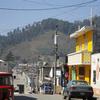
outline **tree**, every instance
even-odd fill
[[[8,67],[10,67],[12,69],[15,65],[15,58],[12,52],[10,50],[9,52],[5,58],[5,61],[9,62],[8,63]]]
[[[15,58],[12,52],[10,50],[5,59],[5,61],[14,61],[15,59]]]

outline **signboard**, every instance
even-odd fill
[[[57,70],[56,72],[56,76],[61,76],[61,70]]]

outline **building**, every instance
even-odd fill
[[[94,32],[96,33],[94,34],[93,35],[93,52],[91,56],[91,84],[94,90],[94,92],[95,94],[100,96],[100,30],[96,28],[95,28]]]
[[[40,94],[42,90],[41,89],[41,85],[45,83],[52,83],[54,86],[56,84],[56,93],[60,93],[61,91],[61,70],[62,66],[61,68],[62,62],[59,60],[57,60],[57,64],[55,73],[56,73],[55,77],[57,78],[55,80],[54,76],[54,71],[55,63],[53,58],[49,58],[51,59],[48,61],[46,59],[42,59],[41,62],[40,60],[38,64],[37,64],[39,71],[38,75],[39,74],[38,80],[39,78],[39,83],[36,84],[39,84],[40,90]],[[56,83],[55,82],[56,80]]]
[[[43,89],[44,91],[43,86],[45,83],[52,83],[52,80],[49,76],[50,71],[51,67],[52,66],[49,66],[47,62],[44,61],[40,69],[39,70],[39,92],[42,93],[43,93]]]
[[[42,64],[39,65],[40,69],[39,67],[39,80],[40,86],[43,82],[47,81],[50,81],[51,80],[49,76],[50,71],[51,67],[47,62],[43,61]]]
[[[91,54],[93,50],[93,36],[92,38],[93,34],[93,28],[89,26],[85,26],[83,27],[74,33],[73,32],[70,36],[70,38],[74,38],[76,42],[76,47],[75,45],[76,49],[75,52],[68,54],[68,59],[69,73],[69,77],[70,81],[72,79],[78,80],[82,79],[80,80],[86,80],[90,85],[91,81]]]
[[[94,90],[94,92],[95,94],[100,96],[100,53],[94,53],[96,54],[92,54],[91,59],[91,84]]]
[[[49,76],[51,78],[54,85],[55,85],[55,91],[57,94],[61,93],[62,88],[61,87],[62,84],[61,84],[61,71],[62,71],[63,62],[59,60],[57,60],[57,66],[56,66],[56,70],[55,73],[56,73],[55,78],[54,78],[54,67],[55,67],[55,62],[54,61],[52,67],[51,67],[50,73],[49,73]],[[55,78],[56,78],[56,79]],[[55,79],[55,80],[54,79]],[[55,82],[56,82],[56,83]]]
[[[13,71],[14,83],[15,92],[17,92],[25,94],[29,93],[31,91],[30,82],[29,76],[22,70],[22,68],[15,67],[12,71]]]

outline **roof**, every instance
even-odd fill
[[[89,26],[85,26],[83,27],[74,33],[73,32],[70,36],[70,38],[76,38],[84,34],[89,31],[93,30],[93,27]]]
[[[0,59],[0,62],[5,62],[5,61]]]

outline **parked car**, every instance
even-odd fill
[[[87,100],[92,100],[94,92],[93,93],[93,88],[89,85],[88,84],[86,81],[82,80],[71,80],[71,82],[70,80],[64,89],[63,92],[63,98],[66,99],[67,97],[67,100],[71,100],[71,98],[82,98],[84,100],[89,99]]]
[[[53,85],[50,83],[44,83],[41,85],[40,92],[40,93],[47,94],[53,94]]]

